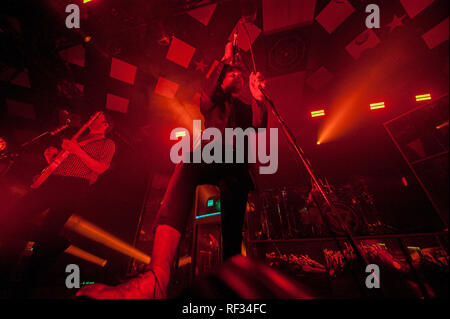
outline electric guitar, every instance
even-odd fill
[[[70,154],[67,150],[62,150],[56,155],[54,159],[34,180],[31,186],[32,190],[40,187],[56,169],[68,156]],[[72,138],[71,140],[74,141],[83,133],[85,129],[91,125],[103,112],[97,112],[90,118],[88,122],[84,124]]]

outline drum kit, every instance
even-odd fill
[[[346,228],[356,235],[369,235],[377,232],[377,225],[381,225],[380,215],[375,206],[373,197],[368,191],[363,179],[356,183],[354,182],[337,187],[333,187],[325,183],[325,190],[332,201],[335,209],[331,211],[316,189],[304,187],[285,187],[267,190],[260,193],[259,199],[259,213],[259,222],[255,223],[260,226],[255,235],[257,239],[264,240],[291,239],[309,237],[324,237],[334,235],[344,235]],[[323,218],[328,218],[328,224]]]

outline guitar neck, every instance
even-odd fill
[[[84,131],[87,127],[88,127],[99,117],[102,112],[97,112],[95,115],[90,118],[90,120],[83,125],[72,138],[73,141],[76,141],[79,137]]]
[[[42,172],[33,183],[30,188],[38,188],[52,173],[70,153],[68,151],[62,150],[46,168]],[[73,142],[77,139],[87,127],[91,125],[91,123],[97,119],[102,112],[98,112],[93,116],[92,116],[88,122],[82,126],[72,138]]]

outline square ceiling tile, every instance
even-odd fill
[[[445,20],[440,23],[424,34],[423,33],[422,37],[426,43],[430,50],[431,49],[432,49],[443,43],[449,39],[449,18],[446,18]]]
[[[196,49],[190,45],[175,37],[173,37],[166,57],[169,60],[185,68],[188,67]]]
[[[204,25],[207,26],[217,6],[217,4],[212,4],[214,5],[210,5],[191,10],[186,13],[188,14]]]
[[[263,0],[262,4],[263,8],[263,29],[265,34],[278,31],[297,26],[310,24],[314,21],[314,17],[316,2],[316,0],[284,0],[281,6],[279,0]]]
[[[127,111],[129,103],[129,99],[121,97],[118,96],[113,94],[107,93],[106,104],[106,109],[123,113],[127,113]]]
[[[355,9],[347,0],[343,0],[339,1],[332,0],[316,17],[316,21],[330,34],[334,32],[355,10]]]
[[[410,18],[414,18],[417,15],[434,2],[434,0],[400,0],[401,3]]]
[[[112,58],[110,74],[111,77],[124,82],[131,84],[133,84],[135,79],[137,68],[137,67],[133,65],[115,58]]]
[[[358,60],[364,52],[368,50],[377,46],[381,41],[376,34],[373,29],[368,29],[359,35],[346,46],[346,51],[356,60]]]
[[[61,51],[59,51],[61,58],[73,64],[83,67],[85,66],[85,50],[83,46],[82,45],[78,45]]]
[[[169,98],[174,98],[179,88],[179,84],[175,82],[169,80],[162,77],[159,77],[154,92],[159,95]]]

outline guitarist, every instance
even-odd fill
[[[61,146],[62,150],[67,150],[70,154],[62,162],[48,179],[38,188],[32,190],[19,200],[16,206],[5,216],[0,216],[0,242],[8,238],[18,237],[22,239],[29,239],[35,241],[28,284],[34,285],[34,281],[40,273],[54,261],[68,246],[67,241],[60,236],[60,231],[67,220],[87,194],[89,187],[97,180],[98,176],[108,170],[115,151],[115,143],[104,135],[112,130],[112,120],[102,112],[88,127],[89,133],[78,141],[64,139]],[[60,151],[54,147],[48,147],[43,154],[47,162],[51,163],[53,159]],[[40,220],[42,224],[36,233],[35,220]]]

